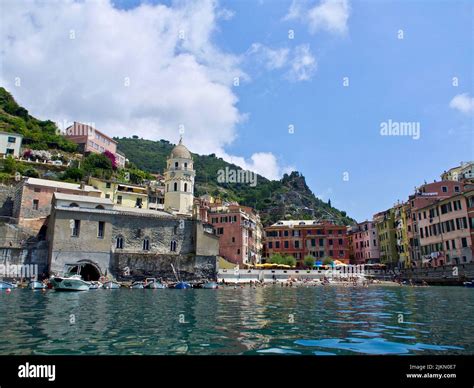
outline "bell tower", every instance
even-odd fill
[[[164,174],[165,178],[165,187],[164,210],[172,213],[192,216],[193,209],[195,172],[193,166],[193,160],[190,152],[182,143],[182,137],[179,142],[173,149],[167,161],[166,169]]]

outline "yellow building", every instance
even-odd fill
[[[148,189],[145,187],[134,185],[121,183],[113,181],[90,177],[89,184],[102,192],[101,198],[108,198],[112,200],[114,204],[125,207],[138,208],[148,208]]]
[[[397,251],[398,255],[398,259],[399,267],[406,268],[410,268],[410,261],[409,242],[407,230],[407,204],[402,203],[395,205],[393,209],[394,217],[394,221],[396,244]]]

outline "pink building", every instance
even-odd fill
[[[214,226],[217,236],[219,236],[219,254],[227,260],[235,264],[256,263],[260,262],[262,245],[261,238],[263,231],[257,214],[249,207],[237,205],[229,205],[225,206],[210,206],[206,217],[208,222]]]
[[[378,244],[378,236],[375,224],[371,221],[365,221],[358,224],[350,230],[349,234],[351,235],[351,252],[353,256],[352,259],[353,264],[363,264],[373,262],[378,262],[380,259],[380,254]]]
[[[465,195],[459,193],[445,199],[438,200],[432,204],[419,209],[413,214],[416,218],[420,240],[420,246],[422,262],[423,266],[439,266],[447,264],[455,264],[453,265],[468,263],[473,261],[471,232],[469,223],[468,210],[468,203]]]
[[[77,144],[81,153],[86,154],[91,152],[98,153],[103,153],[107,150],[114,155],[119,167],[124,167],[125,163],[125,157],[123,153],[117,151],[117,142],[110,137],[89,125],[74,122],[74,124],[66,129],[65,137],[69,140]]]
[[[445,180],[437,182],[427,183],[417,188],[414,194],[410,195],[407,204],[407,234],[409,242],[409,247],[411,262],[417,267],[422,267],[422,255],[420,245],[421,238],[420,237],[418,214],[419,210],[435,203],[440,200],[446,199],[463,192],[464,188],[463,182]]]

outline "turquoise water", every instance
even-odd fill
[[[203,355],[208,354],[230,355],[237,354],[302,354],[325,355],[356,354],[474,354],[474,290],[460,287],[431,287],[421,288],[376,286],[369,288],[324,287],[291,289],[278,287],[206,290],[100,290],[77,293],[43,292],[18,289],[9,294],[0,291],[0,321],[2,332],[0,339],[0,354],[28,355],[33,354],[187,354]]]

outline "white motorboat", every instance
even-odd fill
[[[35,280],[33,280],[28,284],[28,288],[32,290],[39,290],[46,289],[47,287],[43,282]]]
[[[90,289],[90,283],[83,280],[80,275],[71,275],[73,276],[66,277],[54,276],[49,279],[53,287],[57,291],[86,291]]]

